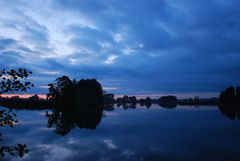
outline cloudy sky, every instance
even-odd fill
[[[32,0],[0,0],[0,67],[9,69],[20,67],[24,67],[34,71],[31,79],[36,87],[30,92],[39,93],[47,93],[46,85],[51,82],[57,77],[67,75],[72,78],[96,78],[101,82],[105,90],[118,94],[145,94],[149,95],[162,94],[183,94],[190,93],[194,94],[213,95],[230,85],[240,85],[240,19],[239,0],[131,0]]]

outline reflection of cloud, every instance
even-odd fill
[[[143,161],[144,161],[144,158],[142,157],[138,160]]]
[[[117,87],[103,87],[103,90],[116,90],[120,88]]]
[[[114,112],[109,112],[105,111],[104,114],[107,116],[117,116],[119,114]]]
[[[117,147],[118,146],[114,145],[111,139],[105,139],[104,142],[109,149],[116,149]]]
[[[54,145],[54,146],[46,144],[41,144],[36,146],[39,148],[41,148],[45,150],[49,151],[49,153],[45,155],[44,156],[44,160],[46,161],[50,161],[65,160],[69,157],[73,155],[72,151],[66,148],[57,146]]]
[[[128,158],[135,154],[135,153],[129,150],[125,150],[122,152],[122,156],[123,155]]]
[[[39,112],[38,115],[42,116],[46,116],[46,112]]]
[[[109,158],[103,157],[102,157],[98,160],[101,161],[109,161]]]
[[[19,121],[18,119],[20,125],[21,124],[22,124],[26,126],[27,125],[34,125],[32,126],[37,125],[39,124],[39,121],[37,120],[34,121],[34,120],[29,121],[31,120],[21,120]]]
[[[69,144],[75,144],[77,141],[75,139],[71,138],[69,138],[67,142]]]
[[[50,87],[48,86],[38,86],[39,88],[48,89]]]
[[[54,128],[45,127],[42,127],[38,128],[38,130],[45,131],[52,131],[53,129]]]

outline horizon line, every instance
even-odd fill
[[[163,96],[166,96],[171,95],[175,96],[179,99],[184,99],[197,97],[202,98],[216,98],[218,97],[218,93],[216,92],[205,92],[197,93],[193,92],[195,93],[175,93],[157,94],[114,94],[114,98],[117,98],[125,96],[123,95],[132,96],[136,96],[138,100],[139,99],[149,97],[152,99],[157,99]],[[40,99],[45,99],[47,98],[47,94],[36,94],[32,93],[24,94],[19,94],[15,93],[17,94],[0,94],[0,97],[4,97],[4,98],[17,96],[21,98],[27,98],[31,97],[35,95],[38,95]],[[111,94],[110,92],[109,94]]]

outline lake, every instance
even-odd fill
[[[23,110],[15,111],[19,122],[13,128],[7,127],[0,127],[1,132],[5,144],[12,145],[19,143],[25,143],[30,151],[21,158],[17,156],[11,156],[8,154],[0,160],[5,161],[67,161],[136,161],[194,161],[240,161],[240,121],[237,119],[233,120],[238,113],[234,113],[234,111],[221,111],[215,106],[180,106],[170,109],[161,107],[153,104],[150,108],[142,107],[124,109],[116,107],[113,111],[104,111],[101,121],[95,129],[75,128],[70,129],[68,133],[63,136],[55,133],[56,129],[47,127],[48,119],[46,116],[46,110]]]

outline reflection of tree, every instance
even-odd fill
[[[48,98],[54,102],[55,102],[55,107],[52,113],[53,114],[45,113],[48,118],[48,127],[54,127],[57,134],[64,135],[68,133],[74,127],[95,129],[97,125],[100,121],[102,116],[103,106],[103,94],[101,84],[94,79],[88,79],[84,80],[84,79],[78,81],[76,80],[70,80],[66,75],[61,77],[57,78],[55,82],[48,85],[50,86],[49,91]]]
[[[0,70],[0,94],[17,91],[25,91],[30,88],[34,86],[31,82],[27,81],[27,77],[33,72],[28,71],[25,69],[20,68],[17,70],[13,70],[13,69],[8,71],[4,69]],[[0,145],[0,154],[3,158],[6,152],[12,155],[16,153],[21,157],[30,150],[26,149],[26,145],[24,144],[18,144],[15,146]],[[10,110],[0,110],[0,126],[8,126],[13,127],[14,123],[18,122],[17,121],[16,118],[16,114],[14,113]],[[1,132],[0,135],[0,141],[3,141],[2,136]]]
[[[230,119],[233,120],[240,119],[240,106],[231,106],[227,105],[229,106],[218,106],[218,108],[222,114],[226,116]]]
[[[28,153],[29,151],[26,146],[25,144],[18,144],[15,146],[0,146],[0,155],[3,157],[6,152],[11,153],[9,154],[14,155],[14,153],[19,153],[17,154],[21,157],[25,154],[23,153]],[[18,121],[17,119],[16,121],[16,114],[14,113],[10,110],[0,110],[0,126],[8,126],[13,127],[15,123],[19,122]],[[1,137],[1,132],[0,134],[0,141],[4,141],[3,140]]]
[[[103,107],[98,106],[96,107],[92,107],[86,106],[86,108],[82,107],[76,107],[78,106],[73,107],[67,106],[69,107],[64,107],[60,109],[68,108],[68,110],[55,110],[51,113],[46,112],[46,116],[48,119],[47,127],[52,127],[55,129],[55,133],[62,135],[65,135],[71,131],[71,129],[76,127],[80,128],[95,129],[98,124],[100,123],[102,116]]]

